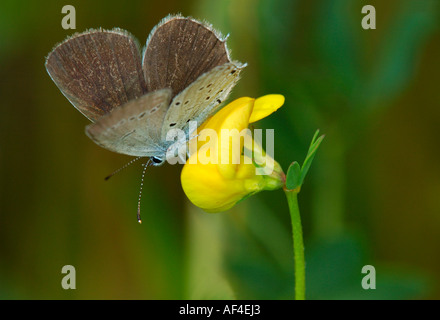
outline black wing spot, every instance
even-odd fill
[[[230,75],[233,75],[236,71],[237,70],[232,70],[230,73]]]
[[[150,110],[150,114],[153,113],[157,110],[157,107],[154,107],[154,108]]]
[[[176,123],[170,123],[170,125],[168,126],[172,127],[176,125]]]
[[[188,101],[189,100],[185,101],[184,105],[186,105],[190,102]]]
[[[212,83],[211,83],[207,85],[207,89],[208,88],[213,85],[212,84]]]
[[[142,119],[146,114],[146,112],[142,112],[138,117],[138,119]]]
[[[203,87],[201,87],[200,86],[199,91],[201,91],[205,88]]]
[[[222,101],[219,99],[217,99],[217,103],[220,104]]]
[[[210,96],[206,97],[206,100],[209,100],[210,98]]]
[[[176,106],[180,105],[180,102],[176,102],[175,104]]]
[[[191,119],[188,119],[186,122],[188,122],[186,123],[190,122]]]

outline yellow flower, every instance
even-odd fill
[[[279,164],[270,157],[253,138],[248,127],[250,123],[257,121],[271,114],[283,105],[285,98],[281,95],[271,94],[256,99],[245,97],[239,98],[223,108],[198,128],[197,139],[191,140],[193,150],[181,173],[181,181],[183,190],[191,202],[207,212],[219,212],[227,210],[243,199],[262,190],[272,190],[281,188],[284,182],[285,176]]]

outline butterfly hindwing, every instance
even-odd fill
[[[166,114],[162,128],[162,138],[164,140],[169,129],[176,128],[186,130],[187,123],[190,121],[197,121],[197,126],[199,126],[210,116],[217,111],[222,102],[226,100],[230,92],[235,85],[239,78],[239,74],[244,66],[238,63],[231,62],[217,67],[206,73],[201,76],[173,99],[169,108]]]
[[[152,156],[164,153],[164,147],[159,133],[171,98],[171,89],[162,89],[145,95],[137,99],[133,100],[122,106],[114,109],[108,114],[99,119],[97,122],[86,127],[86,134],[97,144],[111,151],[134,156]]]
[[[113,109],[141,96],[147,92],[145,81],[142,71],[140,52],[136,40],[126,31],[119,29],[109,31],[103,30],[92,30],[72,36],[54,48],[46,60],[46,69],[53,80],[62,92],[77,109],[93,122]]]

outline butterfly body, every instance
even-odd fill
[[[46,68],[52,79],[70,102],[93,123],[86,127],[86,133],[95,143],[111,151],[138,157],[150,157],[153,165],[162,165],[170,149],[175,147],[175,141],[167,141],[167,134],[171,128],[185,131],[185,138],[180,142],[185,143],[191,135],[193,126],[188,125],[192,120],[200,125],[218,110],[238,80],[240,71],[246,66],[230,59],[225,39],[208,25],[192,19],[179,16],[170,16],[161,21],[151,32],[141,56],[137,40],[126,31],[119,29],[107,30],[97,29],[74,35],[55,47],[46,60]]]

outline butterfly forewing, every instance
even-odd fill
[[[171,94],[171,89],[163,89],[145,95],[140,98],[133,100],[102,117],[97,122],[86,127],[86,133],[97,144],[109,150],[120,153],[135,156],[152,156],[164,153],[164,146],[161,140],[160,133],[160,129],[168,107],[170,102]]]
[[[243,66],[237,63],[227,63],[213,69],[201,76],[187,88],[174,98],[166,114],[162,128],[162,138],[164,140],[169,129],[176,128],[183,129],[186,131],[188,121],[197,121],[197,126],[199,126],[210,116],[217,111],[221,103],[226,99],[238,80],[240,72]],[[190,132],[185,132],[189,135]]]
[[[218,66],[230,62],[228,50],[225,41],[209,26],[189,18],[185,18],[178,16],[173,16],[165,19],[156,27],[152,31],[147,42],[143,57],[143,67],[148,91],[152,91],[163,88],[171,88],[174,96],[178,94],[203,74]]]
[[[147,92],[145,81],[142,71],[140,53],[136,40],[128,32],[118,29],[109,31],[101,30],[90,30],[84,33],[75,35],[57,46],[48,56],[46,62],[46,68],[51,77],[62,92],[76,108],[92,121],[96,120],[113,109],[141,96]]]

